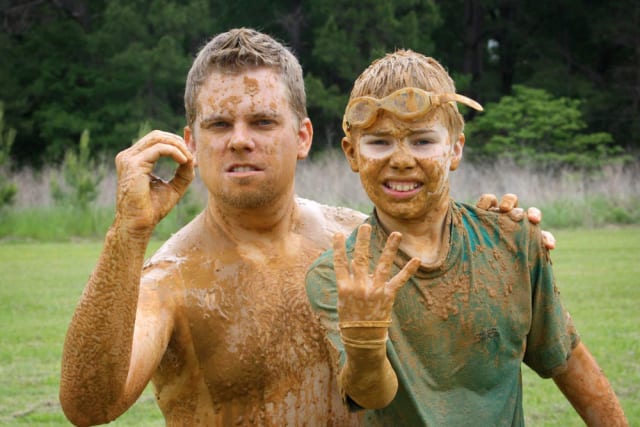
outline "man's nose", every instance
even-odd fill
[[[238,124],[234,124],[234,128],[229,141],[228,146],[231,151],[252,151],[255,149],[255,145],[252,134],[249,128],[244,124],[236,123]]]

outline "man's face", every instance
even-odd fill
[[[196,156],[201,178],[216,201],[238,208],[256,208],[271,204],[279,198],[293,194],[294,179],[297,160],[306,157],[311,144],[312,128],[308,118],[299,123],[290,106],[285,86],[277,73],[267,67],[248,70],[238,74],[212,73],[203,86],[198,96],[198,114],[192,128],[185,128],[185,139]]]
[[[431,211],[445,208],[449,198],[449,171],[456,168],[461,158],[464,139],[462,135],[452,144],[448,130],[435,113],[413,120],[402,120],[385,111],[369,128],[355,130],[351,137],[343,139],[343,148],[353,170],[358,172],[364,188],[380,214],[404,221],[423,221]]]

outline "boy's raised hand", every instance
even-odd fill
[[[361,326],[366,327],[368,322],[389,321],[396,293],[417,270],[420,265],[420,260],[416,258],[411,259],[395,276],[390,277],[393,263],[401,240],[401,235],[398,231],[390,234],[375,270],[370,273],[369,252],[371,233],[371,226],[367,224],[359,225],[354,252],[353,260],[349,263],[346,253],[345,244],[345,236],[339,233],[335,235],[333,240],[334,262],[338,295],[338,314],[340,323],[349,322],[363,322]]]

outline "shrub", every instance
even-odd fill
[[[7,179],[6,173],[10,168],[10,152],[17,133],[15,129],[9,127],[5,132],[4,115],[4,103],[0,101],[0,212],[13,203],[17,191],[17,187]]]
[[[614,145],[612,135],[603,132],[585,133],[586,126],[580,110],[580,101],[563,97],[555,98],[545,90],[516,85],[513,88],[513,95],[501,98],[499,102],[489,104],[485,112],[469,122],[466,128],[467,139],[470,143],[465,148],[465,153],[473,160],[480,160],[510,158],[520,165],[532,163],[541,166],[556,168],[561,166],[579,169],[596,170],[606,164],[628,160],[621,147]]]
[[[95,201],[98,195],[99,185],[105,174],[104,166],[100,164],[90,156],[90,136],[89,131],[85,129],[81,136],[78,151],[72,149],[67,151],[62,166],[62,182],[59,175],[54,177],[51,182],[51,194],[56,203],[60,205],[75,206],[85,211],[91,203]]]

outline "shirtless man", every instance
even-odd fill
[[[294,177],[297,160],[307,156],[314,132],[306,111],[301,65],[288,50],[266,35],[244,28],[219,34],[201,50],[188,75],[185,94],[187,121],[183,137],[155,130],[117,156],[118,188],[115,220],[106,235],[103,251],[83,293],[68,330],[63,353],[60,398],[65,415],[76,425],[102,424],[117,418],[135,402],[150,380],[154,383],[157,400],[168,426],[261,425],[358,425],[359,419],[344,406],[335,381],[336,377],[320,326],[310,308],[304,288],[304,277],[309,263],[328,247],[335,232],[348,234],[365,216],[344,208],[330,207],[294,197]],[[193,178],[196,163],[209,194],[206,209],[170,239],[144,264],[144,254],[155,226],[173,208]],[[155,163],[161,157],[169,157],[179,164],[173,179],[167,183],[151,175]]]

